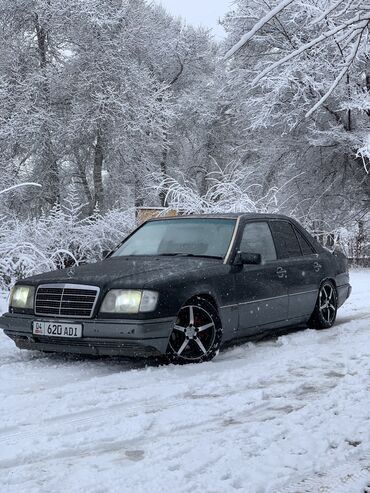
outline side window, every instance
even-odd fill
[[[271,221],[271,229],[272,229],[279,258],[300,257],[302,256],[301,248],[294,230],[292,226],[289,222],[285,221]]]
[[[269,226],[266,222],[257,222],[253,223],[247,223],[245,226],[239,250],[248,253],[260,253],[263,261],[267,261],[276,260],[277,256],[273,240]]]
[[[299,230],[295,229],[296,234],[298,238],[299,242],[303,255],[311,255],[315,253],[315,252],[312,246],[300,232]]]

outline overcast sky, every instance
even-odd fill
[[[217,38],[223,37],[225,33],[221,26],[217,24],[218,19],[223,17],[224,14],[229,10],[232,0],[155,0],[164,6],[168,12],[184,18],[188,23],[196,26],[200,24],[213,29]]]

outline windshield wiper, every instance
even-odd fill
[[[158,256],[172,256],[191,257],[210,258],[218,259],[222,259],[224,257],[219,256],[207,255],[198,254],[186,253],[182,253],[178,252],[180,253],[166,253],[158,254]]]

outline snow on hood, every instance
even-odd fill
[[[152,282],[156,280],[163,280],[170,277],[179,276],[183,277],[185,273],[203,268],[207,268],[211,265],[219,264],[221,260],[208,258],[166,257],[132,257],[115,257],[109,258],[97,263],[83,265],[45,273],[27,278],[25,282],[37,285],[44,283],[77,283],[89,285],[103,286],[120,283],[123,285],[130,285],[134,283],[136,287],[144,286],[148,282]]]

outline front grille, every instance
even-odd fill
[[[35,306],[35,314],[59,317],[76,318],[91,318],[94,310],[99,292],[99,288],[94,286],[77,285],[69,284],[51,284],[49,285],[43,285],[39,286],[36,293]]]

